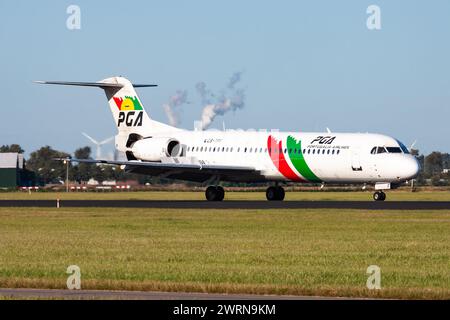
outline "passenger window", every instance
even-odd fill
[[[325,154],[325,149],[323,149],[322,152],[322,154]]]
[[[313,149],[312,152],[312,154],[315,154],[315,149]]]
[[[247,146],[244,150],[244,152],[247,152]]]
[[[340,152],[340,150],[337,150],[336,154],[339,154]]]
[[[311,150],[309,149],[308,149],[308,153],[309,155]]]
[[[332,150],[332,154],[334,155],[335,154],[335,150]]]
[[[233,150],[232,146],[230,149],[230,152],[234,151]]]

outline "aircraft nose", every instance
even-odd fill
[[[419,163],[416,158],[412,156],[408,156],[403,162],[402,166],[403,166],[402,170],[404,173],[405,179],[413,179],[417,177],[419,173],[420,169],[420,167]]]

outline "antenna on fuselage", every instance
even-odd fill
[[[416,140],[410,145],[409,149],[410,153],[411,151],[417,142],[417,140]]]
[[[331,131],[328,127],[326,128],[327,132],[328,133],[329,133],[330,135]]]

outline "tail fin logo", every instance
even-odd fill
[[[139,101],[137,97],[124,96],[126,97],[124,98],[113,97],[114,100],[117,106],[120,111],[142,110],[143,110],[142,106]]]
[[[114,101],[120,112],[119,112],[117,125],[119,128],[122,124],[128,127],[133,127],[142,126],[143,116],[143,109],[137,97],[126,96],[123,98],[113,97]]]

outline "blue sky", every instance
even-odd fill
[[[81,146],[89,144],[80,132],[87,132],[95,138],[104,139],[116,133],[103,91],[97,89],[33,85],[32,80],[96,81],[113,75],[123,75],[134,82],[159,84],[158,88],[140,89],[138,93],[148,112],[156,120],[167,122],[162,106],[177,89],[188,90],[188,103],[181,108],[181,127],[192,129],[194,120],[199,119],[203,107],[194,85],[203,80],[214,92],[222,89],[235,71],[244,71],[240,86],[246,89],[246,108],[216,118],[213,127],[221,128],[223,120],[228,128],[262,128],[298,131],[323,131],[326,127],[339,132],[376,132],[391,135],[409,144],[417,140],[416,147],[426,153],[436,150],[450,152],[450,40],[450,1],[424,1],[233,1],[19,1],[1,0],[0,5],[2,16],[0,23],[0,92],[4,102],[0,119],[0,144],[20,143],[28,153],[44,145],[70,152]],[[382,30],[371,31],[366,28],[367,8],[372,3],[381,8]],[[71,3],[81,7],[81,30],[66,29],[67,8]]]

